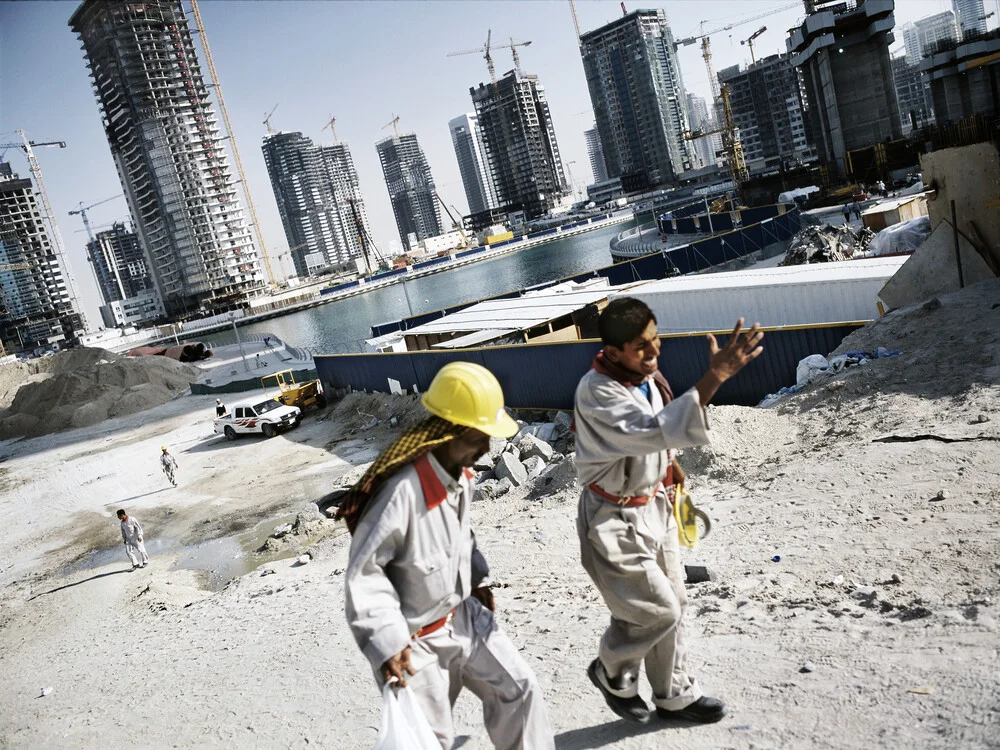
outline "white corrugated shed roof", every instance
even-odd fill
[[[432,348],[452,349],[469,347],[514,333],[515,329],[485,329],[467,334],[451,340],[435,344]]]
[[[683,276],[642,284],[627,290],[616,290],[611,296],[634,296],[646,302],[657,317],[657,328],[662,333],[680,333],[730,329],[739,317],[744,317],[748,323],[759,322],[764,326],[803,325],[868,320],[877,316],[878,292],[908,257],[893,256],[829,263]]]
[[[569,282],[545,289],[529,292],[517,298],[484,301],[465,309],[405,331],[406,335],[436,334],[465,331],[498,330],[521,330],[542,324],[607,298],[614,289],[607,285],[607,279],[601,279],[604,284],[597,284],[592,281],[580,285]]]
[[[906,204],[923,197],[925,193],[921,193],[913,195],[905,196],[881,202],[869,207],[862,212],[862,216],[872,214],[877,214],[896,209]]]

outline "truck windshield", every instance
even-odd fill
[[[261,415],[274,409],[278,409],[281,405],[278,401],[272,399],[255,405],[254,409],[257,415]]]

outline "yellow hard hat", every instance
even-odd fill
[[[439,370],[422,399],[423,406],[433,414],[452,423],[476,429],[490,436],[509,438],[518,432],[518,425],[504,410],[503,395],[501,387],[494,375],[483,366],[466,362],[453,362],[447,364]]]
[[[161,446],[161,451],[167,451],[167,446]]]

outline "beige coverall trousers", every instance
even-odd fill
[[[686,674],[685,663],[686,652],[682,619],[686,604],[683,569],[680,562],[677,530],[670,504],[662,492],[645,506],[632,508],[618,506],[585,488],[581,495],[578,528],[581,544],[582,564],[600,592],[611,612],[610,624],[600,643],[599,658],[608,675],[626,679],[625,689],[611,691],[620,697],[631,697],[637,694],[640,663],[644,662],[655,706],[669,710],[679,710],[698,700],[702,694],[698,684]]]
[[[500,750],[554,750],[554,740],[540,688],[531,670],[507,636],[496,625],[492,612],[472,597],[458,605],[450,622],[432,633],[411,641],[411,664],[416,674],[406,679],[424,714],[445,750],[449,750],[454,740],[452,707],[463,687],[472,691],[483,703],[484,723],[493,745]]]

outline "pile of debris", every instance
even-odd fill
[[[501,496],[513,489],[529,483],[550,472],[565,459],[565,452],[572,450],[573,437],[569,430],[571,415],[567,412],[555,412],[552,421],[531,424],[519,422],[520,430],[513,439],[491,439],[490,451],[478,459],[473,468],[476,472],[475,485],[477,499],[489,499]]]
[[[865,254],[869,244],[875,236],[874,232],[866,227],[857,230],[846,224],[841,226],[823,225],[804,228],[792,238],[781,266],[788,266],[848,260]]]

